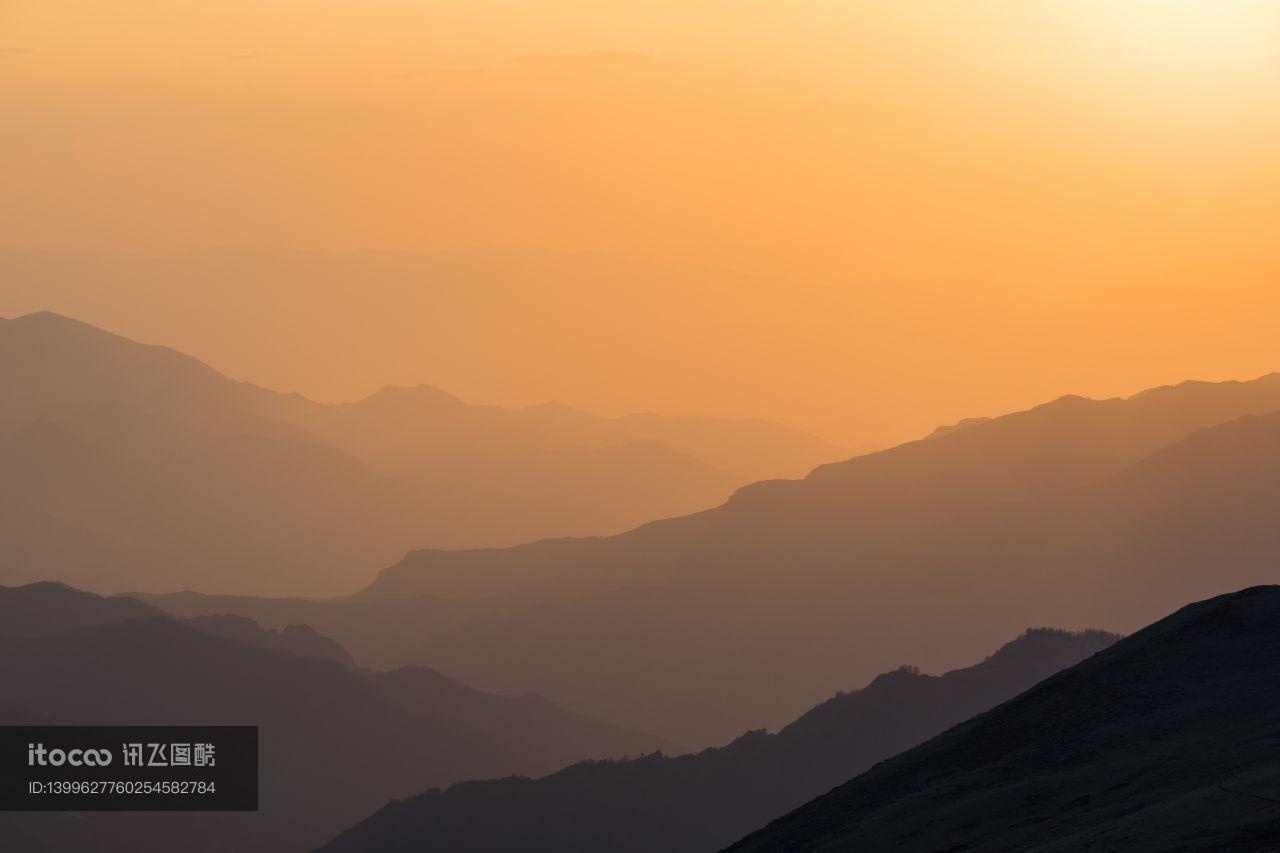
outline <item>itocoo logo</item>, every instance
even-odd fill
[[[109,749],[73,749],[66,751],[59,749],[47,749],[43,743],[28,743],[28,762],[29,766],[106,766],[112,763],[112,755]]]

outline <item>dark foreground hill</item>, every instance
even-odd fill
[[[388,806],[322,848],[327,853],[386,853],[444,849],[456,853],[499,853],[516,849],[528,853],[694,853],[718,849],[769,815],[780,814],[875,762],[915,744],[1030,687],[1039,680],[1111,644],[1117,637],[1100,632],[1068,633],[1043,629],[1026,633],[977,665],[936,677],[905,668],[879,677],[863,689],[829,699],[774,735],[753,731],[724,747],[676,758],[653,755],[628,762],[584,762],[539,780],[521,778],[465,783]]]
[[[736,853],[872,851],[993,853],[997,851],[1202,851],[1206,853],[1251,853],[1280,849],[1280,627],[1280,586],[1253,588],[1191,605],[1041,684],[1021,696],[867,772],[730,847]]]
[[[487,694],[421,667],[384,674],[354,670],[332,642],[300,631],[272,633],[237,620],[231,627],[159,617],[133,618],[150,607],[128,600],[102,599],[52,583],[23,588],[0,588],[0,615],[27,614],[25,623],[0,621],[0,722],[215,723],[258,725],[260,741],[260,812],[232,814],[33,814],[0,816],[0,850],[155,853],[231,851],[284,853],[312,848],[392,797],[410,795],[424,786],[510,773],[544,774],[579,758],[637,755],[668,747],[663,741],[574,714],[535,696],[514,697]],[[40,621],[56,630],[38,629]]]

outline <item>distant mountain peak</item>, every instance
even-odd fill
[[[466,405],[465,401],[435,385],[422,383],[413,386],[386,385],[353,405],[393,402],[424,402]]]
[[[0,585],[0,591],[11,591],[19,594],[50,595],[65,595],[87,599],[99,597],[93,594],[79,590],[63,582],[54,580],[42,580],[18,586],[6,586]]]
[[[48,310],[41,310],[0,321],[9,323],[12,328],[32,330],[47,334],[56,334],[66,336],[73,335],[104,340],[112,340],[142,349],[161,350],[181,354],[167,346],[148,344],[133,340],[94,324]]]
[[[43,309],[7,320],[10,330],[21,339],[25,337],[24,333],[37,336],[42,346],[46,341],[51,345],[56,345],[75,358],[83,359],[101,368],[100,360],[104,353],[153,358],[174,365],[181,365],[200,372],[204,378],[215,378],[231,383],[235,381],[223,376],[213,368],[196,358],[164,345],[143,343],[123,336],[93,324]]]
[[[44,323],[64,323],[92,329],[98,329],[87,323],[47,310],[40,310],[8,319],[12,322],[33,324]]]
[[[72,587],[62,582],[49,580],[17,586],[0,586],[0,635],[39,636],[64,630],[108,624],[136,619],[169,619],[163,611],[139,600],[117,597],[107,598]]]

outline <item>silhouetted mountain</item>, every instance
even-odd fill
[[[0,587],[0,635],[17,636],[45,636],[73,629],[116,624],[136,619],[174,618],[167,612],[131,598],[121,596],[106,598],[78,590],[57,582],[38,582],[20,587]],[[354,668],[355,664],[351,656],[340,644],[305,625],[288,625],[278,630],[264,629],[251,619],[237,615],[202,615],[182,620],[184,624],[201,632],[267,651],[336,662],[347,668]]]
[[[538,780],[515,778],[461,784],[388,805],[323,848],[328,853],[386,853],[435,849],[461,853],[497,853],[516,849],[533,853],[651,853],[698,853],[715,850],[757,825],[763,815],[778,815],[864,769],[1018,693],[1047,676],[1109,645],[1118,638],[1101,632],[1073,634],[1043,629],[1026,633],[978,665],[934,677],[906,668],[881,676],[859,691],[835,696],[773,735],[752,731],[724,747],[672,759],[657,755],[624,762],[585,762]]]
[[[305,849],[347,822],[336,819],[341,813],[360,815],[354,805],[363,798],[372,807],[397,790],[408,794],[412,777],[427,773],[457,780],[522,762],[518,753],[484,735],[384,701],[362,678],[328,662],[268,653],[201,633],[171,620],[142,620],[35,638],[0,638],[0,673],[23,707],[63,721],[170,723],[221,721],[258,724],[262,746],[260,776],[262,812],[242,815],[188,815],[156,821],[125,815],[88,815],[82,824],[103,824],[103,833],[118,834],[130,850],[145,849],[151,838],[154,850]],[[30,821],[37,826],[54,819],[36,815]],[[382,788],[383,797],[369,797],[369,788]]]
[[[127,599],[100,599],[51,583],[28,590],[0,589],[0,613],[26,612],[30,622],[42,619],[50,625],[92,624],[33,636],[14,636],[0,622],[0,682],[5,683],[5,721],[258,724],[260,731],[261,812],[226,815],[83,815],[70,829],[60,815],[7,816],[0,824],[0,837],[44,839],[51,849],[155,851],[288,851],[312,847],[388,799],[421,790],[422,786],[511,772],[542,774],[579,758],[639,754],[670,746],[663,741],[573,714],[535,697],[494,697],[422,668],[384,674],[353,671],[336,662],[298,654],[283,635],[266,644],[242,625],[231,640],[170,617],[133,619],[146,605]],[[79,835],[63,835],[63,830],[95,836],[95,843],[71,849]],[[209,619],[195,623],[208,631]],[[315,649],[314,635],[304,648]]]
[[[468,729],[488,733],[496,739],[511,744],[546,766],[563,766],[570,756],[612,756],[643,753],[657,749],[682,751],[680,747],[653,737],[622,729],[609,723],[567,711],[539,695],[530,693],[519,696],[496,695],[475,689],[431,669],[419,666],[403,668],[384,673],[372,673],[368,677],[381,692],[400,706],[419,709],[450,720]]]
[[[310,593],[349,591],[412,547],[502,545],[550,536],[612,533],[654,518],[696,511],[724,500],[736,486],[764,476],[797,475],[840,454],[806,433],[766,422],[653,417],[601,418],[557,405],[514,410],[468,405],[434,388],[387,389],[356,404],[328,406],[228,379],[201,362],[167,348],[138,344],[67,318],[43,312],[0,322],[0,519],[0,531],[10,545],[0,557],[0,581],[23,582],[54,577],[99,590],[201,588],[231,591]]]
[[[1268,377],[1251,383],[1188,383],[1117,401],[1069,399],[817,470],[802,482],[779,481],[747,487],[721,508],[602,539],[543,542],[504,550],[412,553],[358,597],[362,602],[420,595],[457,598],[508,593],[542,600],[525,608],[476,616],[442,631],[425,627],[408,643],[380,647],[377,659],[400,664],[417,658],[483,689],[513,692],[536,689],[564,705],[694,745],[714,743],[755,724],[778,725],[824,696],[826,686],[852,676],[865,678],[907,655],[935,671],[954,666],[1025,624],[1102,625],[1130,631],[1184,602],[1270,578],[1279,544],[1280,415],[1240,419],[1240,413],[1280,406],[1280,380]]]
[[[413,490],[372,473],[358,459],[320,444],[283,419],[312,403],[228,380],[201,363],[166,348],[141,345],[55,315],[41,314],[0,322],[0,471],[0,503],[14,513],[0,515],[7,546],[0,555],[0,577],[12,583],[54,578],[98,589],[257,584],[259,588],[336,588],[335,577],[355,578],[412,540],[401,515]]]
[[[278,394],[247,383],[230,380],[203,363],[167,347],[139,344],[55,313],[41,312],[12,319],[0,319],[0,379],[6,392],[0,400],[0,431],[9,432],[41,417],[73,426],[108,411],[134,410],[181,419],[191,425],[234,427],[247,432],[264,431],[278,436],[297,431],[285,423],[261,418],[264,413],[282,417],[295,414],[313,405],[297,395]]]
[[[689,517],[659,521],[608,539],[540,542],[509,549],[455,552],[417,551],[384,572],[363,594],[368,597],[402,597],[414,594],[474,596],[531,588],[560,591],[591,591],[662,578],[684,578],[693,571],[705,577],[728,565],[739,582],[759,565],[772,577],[776,558],[848,562],[849,552],[824,553],[824,546],[834,537],[872,541],[903,535],[970,509],[1028,499],[1100,482],[1202,428],[1219,425],[1242,416],[1280,411],[1280,373],[1249,382],[1188,383],[1150,390],[1126,399],[1091,400],[1071,395],[1033,409],[996,418],[929,440],[921,440],[819,467],[802,480],[774,480],[743,487],[725,505]],[[764,559],[750,559],[762,547],[769,550]],[[817,537],[818,547],[804,546]]]
[[[265,598],[249,596],[210,595],[192,592],[156,595],[131,591],[128,596],[154,605],[175,616],[190,618],[209,615],[236,614],[247,617],[263,627],[281,630],[292,624],[306,624],[327,637],[342,637],[341,643],[363,666],[384,669],[430,661],[432,639],[478,620],[513,614],[538,603],[536,599],[516,597],[496,597],[484,599],[444,599],[432,596],[366,601],[345,599]]]
[[[414,388],[386,387],[360,402],[315,409],[302,423],[329,442],[363,458],[394,462],[397,466],[416,461],[443,464],[451,453],[484,451],[502,453],[624,446],[639,443],[659,444],[678,454],[693,457],[740,483],[802,474],[842,454],[820,439],[788,426],[762,420],[738,420],[634,414],[613,418],[601,417],[554,402],[517,409],[469,404],[440,389],[422,384]],[[424,441],[424,426],[430,426],[430,442]]]
[[[0,587],[0,634],[12,636],[39,636],[58,633],[66,630],[119,623],[133,619],[166,618],[165,611],[136,600],[124,597],[104,598],[94,594],[77,590],[57,582],[38,582],[20,587]]]
[[[1254,588],[1191,605],[1041,684],[1021,696],[863,774],[742,840],[730,849],[742,853],[829,851],[1058,851],[1099,850],[1252,853],[1275,850],[1280,840],[1280,731],[1274,711],[1280,695],[1280,586]]]
[[[243,645],[279,653],[330,661],[349,669],[355,667],[354,659],[339,643],[318,633],[308,625],[290,624],[279,630],[265,629],[247,617],[227,614],[198,616],[183,621],[200,632],[231,640]]]

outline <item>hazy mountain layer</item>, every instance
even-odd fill
[[[861,690],[835,696],[773,735],[752,731],[724,747],[671,759],[657,755],[626,762],[584,762],[538,780],[516,778],[463,784],[389,805],[322,848],[328,853],[386,853],[439,849],[462,853],[501,853],[515,849],[532,853],[711,853],[771,816],[780,814],[866,768],[1018,693],[1052,673],[1105,647],[1118,638],[1099,632],[1071,634],[1043,629],[1026,633],[978,665],[934,677],[907,668],[880,676]]]
[[[103,599],[51,583],[21,588],[0,588],[0,615],[25,614],[26,622],[0,621],[0,679],[5,685],[3,722],[251,723],[260,726],[260,812],[252,814],[86,815],[69,825],[65,815],[9,815],[0,820],[0,847],[17,850],[6,839],[29,838],[34,849],[116,851],[284,851],[309,849],[391,798],[459,780],[512,773],[543,774],[580,758],[637,755],[671,747],[667,742],[566,711],[537,696],[500,696],[479,691],[422,667],[378,674],[354,670],[334,659],[333,643],[308,632],[302,643],[288,632],[277,635],[240,624],[231,632],[204,619],[188,623],[164,616],[136,618],[154,609],[128,599]],[[78,832],[97,839],[92,843],[78,841]]]
[[[426,593],[450,596],[496,594],[528,589],[578,592],[612,588],[628,583],[653,583],[661,579],[776,580],[778,561],[810,568],[838,563],[842,571],[870,548],[918,537],[920,533],[963,512],[1048,496],[1103,481],[1201,430],[1245,416],[1280,411],[1280,373],[1249,382],[1189,383],[1150,390],[1126,399],[1092,400],[1069,396],[1026,411],[976,423],[937,436],[819,467],[803,479],[762,482],[740,489],[725,505],[693,516],[656,522],[609,539],[534,543],[510,549],[456,552],[418,551],[382,573],[363,595],[382,598]]]
[[[507,545],[545,537],[613,533],[659,517],[683,514],[720,503],[738,486],[761,478],[798,475],[841,454],[816,437],[770,422],[641,416],[602,418],[555,404],[516,410],[470,405],[434,388],[389,388],[355,404],[325,405],[228,379],[202,363],[171,349],[140,344],[47,312],[0,322],[0,532],[8,545],[0,556],[0,581],[23,582],[53,578],[100,590],[201,588],[222,592],[349,593],[411,548]]]
[[[1272,376],[1252,383],[1184,384],[1121,400],[1095,402],[1073,397],[927,440],[818,469],[805,480],[746,487],[723,507],[605,539],[547,542],[505,550],[413,553],[360,596],[362,603],[403,595],[482,596],[501,590],[543,600],[519,611],[482,615],[402,647],[442,670],[488,690],[538,689],[561,703],[695,745],[716,743],[753,724],[779,725],[825,695],[826,685],[869,676],[906,657],[936,671],[955,666],[1028,623],[1135,629],[1186,602],[1273,578],[1280,531],[1280,414],[1248,414],[1280,405],[1280,382]]]
[[[970,424],[933,438],[821,468],[802,481],[775,482],[744,488],[723,507],[607,538],[545,542],[510,549],[412,553],[354,600],[315,602],[151,599],[181,613],[240,612],[273,627],[305,622],[338,639],[365,665],[427,664],[483,689],[509,693],[536,690],[569,707],[695,746],[719,744],[748,727],[781,725],[825,696],[831,685],[869,677],[909,658],[936,672],[958,666],[1030,623],[1136,629],[1185,602],[1272,578],[1280,538],[1280,414],[1252,414],[1280,409],[1280,380],[1273,376],[1250,382],[1186,383],[1119,400],[1095,401],[1069,397],[1017,414]]]

